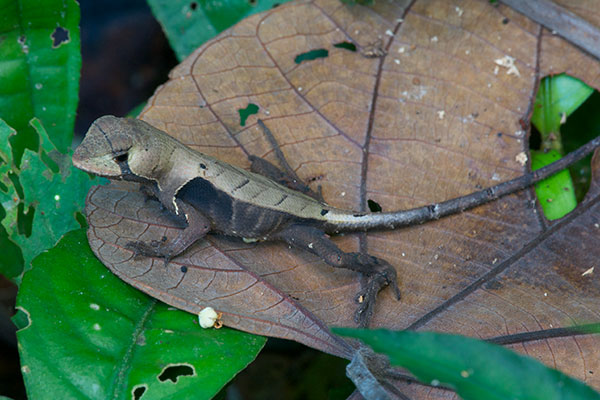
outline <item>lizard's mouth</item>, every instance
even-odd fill
[[[122,175],[121,169],[117,163],[109,156],[101,157],[89,157],[86,150],[80,145],[75,151],[72,157],[72,161],[74,166],[86,172],[96,175],[109,178],[114,178]]]

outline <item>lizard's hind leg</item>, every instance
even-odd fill
[[[378,292],[386,286],[391,286],[396,298],[400,300],[400,291],[398,287],[396,269],[386,261],[367,254],[351,252],[343,252],[327,237],[323,231],[315,227],[301,224],[293,224],[280,232],[273,238],[284,241],[291,246],[308,251],[322,258],[327,264],[337,268],[349,269],[361,273],[367,278],[367,282],[356,296],[355,300],[359,304],[354,316],[355,322],[362,327],[367,327],[372,316]]]
[[[321,187],[318,188],[318,192],[314,192],[311,188],[300,179],[288,163],[275,138],[269,129],[265,125],[262,120],[258,119],[258,124],[262,129],[274,152],[281,168],[279,168],[270,162],[262,158],[252,155],[248,157],[251,163],[251,171],[267,177],[287,187],[305,194],[319,201],[324,202],[321,191]]]

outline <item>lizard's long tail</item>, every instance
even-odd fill
[[[358,231],[370,229],[393,229],[404,226],[419,224],[463,211],[486,203],[506,195],[519,191],[552,175],[580,160],[600,146],[600,137],[597,137],[578,149],[570,153],[564,157],[542,168],[519,177],[471,194],[442,202],[406,210],[376,213],[356,213],[333,209],[326,217],[329,222],[326,227],[327,232]]]

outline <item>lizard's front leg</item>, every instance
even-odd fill
[[[323,231],[315,227],[299,224],[295,224],[286,228],[271,238],[281,240],[294,247],[308,251],[320,257],[328,264],[336,268],[350,269],[361,273],[367,278],[367,282],[356,296],[355,300],[359,305],[354,317],[355,322],[362,327],[367,327],[372,316],[378,292],[386,286],[391,286],[397,299],[400,300],[400,292],[397,282],[397,273],[393,266],[384,260],[362,253],[347,253],[342,251],[327,237]]]
[[[138,241],[131,241],[126,246],[128,249],[133,250],[136,255],[141,255],[149,257],[160,257],[165,259],[165,266],[174,257],[180,254],[196,241],[206,235],[210,230],[210,221],[193,207],[185,202],[177,199],[177,205],[180,213],[185,216],[188,226],[180,232],[178,236],[171,242],[159,241],[154,240],[149,243]]]

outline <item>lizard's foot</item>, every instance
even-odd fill
[[[210,222],[201,214],[187,203],[179,200],[177,204],[183,215],[186,217],[188,226],[179,232],[178,236],[167,243],[167,237],[164,235],[160,241],[153,240],[149,243],[141,241],[130,241],[125,247],[134,252],[134,257],[141,255],[148,257],[163,258],[165,262],[165,268],[171,260],[186,250],[188,247],[199,239],[205,236],[210,229]]]
[[[152,240],[149,244],[145,242],[139,241],[131,241],[127,243],[126,248],[134,252],[134,258],[137,258],[139,256],[152,257],[163,258],[165,262],[165,268],[174,256],[172,250],[171,252],[170,246],[165,244],[166,238],[167,237],[163,237],[162,241]]]
[[[393,266],[386,261],[363,253],[353,252],[344,252],[333,243],[323,231],[311,226],[299,223],[291,225],[272,238],[285,241],[290,246],[310,252],[322,258],[324,262],[335,268],[348,269],[362,274],[367,280],[355,300],[360,304],[354,316],[355,321],[362,327],[367,326],[373,314],[377,295],[386,286],[391,286],[396,298],[400,300],[400,292],[397,282],[397,273]]]
[[[365,273],[363,272],[366,278],[366,282],[360,292],[356,295],[355,300],[359,305],[354,315],[354,321],[361,327],[367,327],[373,314],[377,296],[380,291],[387,286],[390,286],[394,293],[397,300],[400,300],[401,294],[397,282],[397,273],[393,266],[384,260],[371,256],[363,254],[356,254],[357,262],[371,270]]]

